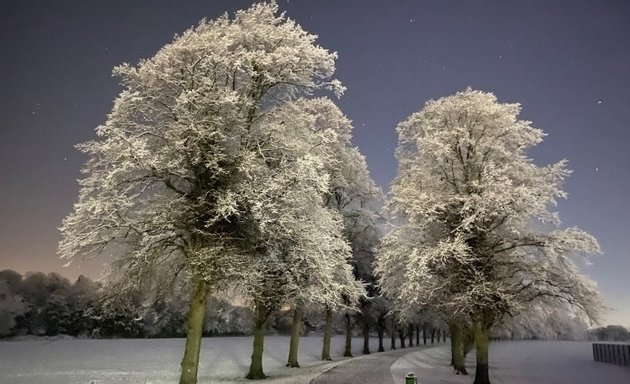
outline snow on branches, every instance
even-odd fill
[[[273,2],[256,4],[230,18],[227,14],[213,21],[206,21],[176,37],[153,57],[136,65],[124,64],[114,69],[124,87],[105,123],[97,129],[98,139],[77,146],[90,157],[84,168],[79,200],[61,228],[63,237],[59,250],[62,257],[70,260],[105,253],[114,254],[109,277],[125,289],[147,279],[163,282],[182,273],[195,276],[211,284],[241,280],[258,260],[255,256],[263,248],[271,254],[290,244],[296,249],[304,249],[313,244],[324,244],[335,249],[345,263],[345,242],[337,236],[339,218],[325,210],[322,198],[329,190],[330,180],[338,162],[326,148],[341,139],[349,140],[349,130],[329,128],[328,115],[319,116],[306,110],[316,104],[335,106],[325,98],[311,101],[298,98],[326,88],[339,96],[345,88],[333,77],[336,55],[315,44],[315,37],[278,12],[278,6]],[[308,258],[332,251],[321,245],[308,252]],[[310,209],[322,211],[310,216]],[[312,129],[317,120],[321,129]]]
[[[392,187],[392,197],[387,208],[405,222],[392,230],[383,241],[377,261],[377,270],[383,290],[410,310],[419,303],[444,309],[448,313],[475,316],[483,312],[490,324],[500,320],[503,315],[518,313],[524,303],[543,297],[561,300],[594,321],[601,306],[595,284],[579,272],[571,257],[575,254],[599,253],[598,244],[592,236],[576,228],[560,229],[558,214],[553,210],[558,199],[567,197],[561,187],[563,181],[570,173],[564,160],[552,165],[539,167],[526,155],[526,151],[542,141],[544,133],[529,122],[518,119],[519,104],[499,104],[493,94],[468,89],[455,95],[427,103],[423,110],[414,114],[398,126],[399,144],[397,151],[399,173]]]

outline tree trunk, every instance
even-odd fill
[[[489,327],[482,321],[476,319],[474,333],[475,337],[476,351],[476,368],[474,384],[490,384],[488,366],[489,336]]]
[[[400,347],[401,349],[405,348],[405,340],[404,327],[402,326],[400,326],[398,330],[400,342]]]
[[[427,344],[427,340],[426,325],[423,325],[422,329],[423,343],[425,345]]]
[[[465,359],[468,354],[468,353],[474,349],[475,345],[474,330],[474,325],[473,328],[472,328],[468,326],[464,326],[463,328],[464,348],[464,357]]]
[[[408,326],[408,340],[409,338],[408,345],[409,347],[413,347],[414,325],[413,327],[413,325],[411,322]]]
[[[437,329],[437,342],[439,343],[441,339],[441,329]]]
[[[353,327],[350,315],[351,314],[347,313],[345,315],[345,343],[344,352],[343,356],[348,357],[352,357],[351,345],[352,337],[352,329]]]
[[[331,342],[332,332],[332,310],[330,307],[326,307],[326,313],[324,331],[323,344],[321,360],[326,360],[331,361],[332,359],[330,353]]]
[[[431,333],[431,344],[434,344],[435,338],[435,328],[432,328]]]
[[[370,348],[369,344],[370,340],[370,325],[368,319],[364,318],[363,331],[363,348],[362,353],[365,354],[370,354]]]
[[[446,335],[446,331],[443,331],[442,334],[443,338],[443,342],[446,343],[446,337],[447,339]]]
[[[199,281],[194,288],[189,306],[189,310],[187,316],[187,334],[185,346],[184,356],[181,363],[181,369],[180,384],[197,384],[197,378],[199,355],[205,317],[208,292],[205,282]]]
[[[392,318],[391,323],[391,329],[390,333],[391,339],[391,350],[396,350],[396,326],[394,318]]]
[[[299,367],[298,358],[299,339],[302,331],[302,309],[300,306],[296,306],[294,310],[292,326],[291,330],[290,347],[289,351],[288,360],[286,366],[291,367]]]
[[[468,374],[465,367],[464,350],[464,342],[463,331],[462,326],[459,320],[451,320],[449,323],[449,329],[451,336],[451,355],[452,359],[451,364],[455,370],[456,374],[461,374],[466,375]]]
[[[385,326],[383,318],[379,318],[377,326],[377,331],[379,343],[378,352],[384,352],[383,337],[384,339],[384,330]]]
[[[418,324],[415,325],[416,333],[416,345],[419,346],[420,344],[420,325]]]
[[[248,374],[245,377],[249,379],[265,379],[266,377],[263,371],[262,359],[264,347],[264,338],[266,329],[266,325],[269,314],[270,311],[260,302],[256,302],[255,309],[255,324],[253,346],[253,351],[251,357],[251,362]]]

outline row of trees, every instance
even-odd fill
[[[0,337],[27,335],[49,336],[66,335],[85,337],[185,337],[185,321],[188,297],[175,296],[169,300],[157,302],[148,301],[149,294],[138,292],[106,309],[102,307],[108,297],[102,285],[82,276],[73,283],[57,274],[29,273],[23,276],[13,270],[2,270],[0,274]],[[385,350],[385,335],[392,337],[391,348],[408,345],[433,343],[447,333],[440,330],[446,325],[438,319],[426,315],[416,323],[402,324],[391,320],[389,303],[380,295],[365,302],[361,312],[335,314],[333,322],[333,334],[343,334],[349,329],[349,336],[360,334],[364,336],[376,333],[379,338],[379,352]],[[508,319],[493,329],[492,338],[508,340],[543,339],[625,341],[629,339],[629,331],[622,326],[615,325],[587,330],[587,325],[578,317],[570,317],[567,311],[556,310],[548,314],[541,311],[530,312],[526,315]],[[207,305],[203,334],[207,336],[230,335],[251,335],[254,317],[251,308],[234,305],[224,298],[211,297]],[[291,335],[293,318],[291,308],[274,313],[268,325],[268,331]],[[305,310],[301,332],[322,331],[325,325],[325,314]],[[363,353],[370,353],[369,342],[364,342]],[[345,351],[350,355],[351,348],[349,344]],[[345,326],[348,319],[350,327]]]
[[[81,275],[74,283],[55,273],[29,272],[23,276],[13,270],[2,270],[0,274],[0,337],[7,337],[28,335],[45,336],[65,335],[92,338],[184,337],[186,333],[187,298],[176,294],[165,301],[151,301],[152,293],[136,291],[124,298],[120,297],[114,303],[106,291],[106,287]],[[390,309],[377,305],[364,305],[364,311],[350,314],[338,313],[333,317],[332,334],[342,334],[348,330],[348,340],[360,333],[367,337],[362,353],[370,353],[369,338],[375,331],[380,338],[380,351],[384,351],[384,337],[386,333],[401,340],[400,346],[405,347],[406,338],[410,347],[422,339],[424,344],[437,342],[443,335],[438,322],[434,321],[402,326],[394,322],[385,321]],[[203,332],[203,336],[251,335],[254,323],[254,313],[249,307],[237,306],[224,298],[210,297],[207,304]],[[267,332],[290,335],[297,330],[299,334],[324,330],[327,325],[324,312],[303,309],[304,318],[298,324],[294,323],[293,309],[285,308],[275,312],[267,325]],[[346,349],[351,357],[351,345],[347,344]],[[346,317],[350,317],[350,327],[346,327]],[[375,298],[375,302],[383,304],[381,298]],[[393,340],[391,347],[395,349],[397,341]]]
[[[453,345],[453,361],[457,370],[463,370],[464,330],[472,328],[477,349],[476,384],[488,384],[488,344],[492,327],[527,309],[550,308],[561,302],[568,313],[595,318],[599,302],[594,284],[579,275],[569,255],[599,251],[595,239],[579,229],[549,230],[560,222],[549,208],[566,195],[559,185],[569,173],[563,163],[538,168],[524,152],[542,140],[543,132],[518,119],[518,104],[499,104],[493,95],[470,90],[430,103],[399,126],[400,144],[397,151],[400,166],[384,216],[395,224],[380,243],[379,207],[383,198],[368,173],[365,159],[351,143],[352,125],[329,98],[312,96],[329,91],[341,96],[345,88],[333,77],[336,55],[315,44],[315,37],[281,14],[274,2],[253,5],[250,9],[199,24],[160,50],[155,56],[134,66],[125,64],[115,68],[124,87],[104,125],[97,128],[98,139],[78,146],[89,158],[83,170],[78,203],[63,223],[60,255],[67,260],[111,254],[106,303],[113,303],[135,290],[151,293],[153,302],[165,301],[176,292],[189,293],[181,383],[195,383],[207,302],[212,293],[233,291],[248,300],[254,312],[254,342],[248,378],[264,378],[262,359],[265,329],[272,313],[285,306],[294,312],[289,364],[296,367],[300,325],[305,308],[320,310],[325,319],[323,358],[328,359],[333,313],[345,313],[346,329],[351,329],[353,313],[366,318],[376,310],[376,323],[413,324],[428,316],[448,322]],[[369,335],[370,321],[364,320],[364,334]]]

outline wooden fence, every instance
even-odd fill
[[[595,361],[618,365],[628,367],[630,367],[630,344],[597,343],[593,343],[593,356]]]

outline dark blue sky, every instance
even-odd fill
[[[395,175],[396,124],[421,108],[428,99],[449,95],[468,86],[495,93],[502,102],[521,102],[523,116],[550,135],[531,155],[539,165],[567,158],[574,173],[565,185],[570,197],[558,205],[564,224],[584,228],[599,238],[604,254],[583,270],[597,281],[613,310],[606,320],[630,326],[630,190],[630,1],[334,1],[280,0],[280,8],[310,32],[319,35],[319,44],[339,53],[337,76],[349,89],[337,103],[355,125],[355,143],[366,156],[374,178],[386,190]],[[162,46],[202,18],[214,18],[224,12],[248,7],[252,1],[99,0],[69,1],[2,0],[0,10],[0,269],[56,271],[73,278],[82,273],[93,276],[103,260],[90,261],[83,267],[63,268],[56,255],[59,224],[77,199],[79,170],[85,159],[72,146],[94,137],[94,128],[104,121],[120,88],[110,74],[114,65],[152,56]]]

